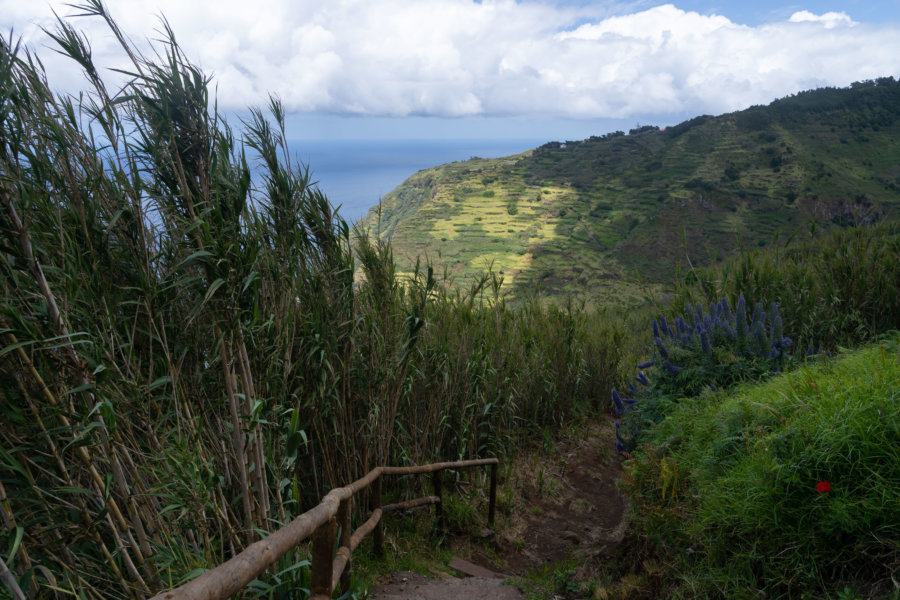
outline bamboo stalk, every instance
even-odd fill
[[[110,552],[99,533],[95,529],[91,529],[91,533],[106,559],[108,565],[119,579],[123,586],[133,598],[134,592],[114,560]],[[82,507],[86,514],[87,514],[86,507]]]
[[[250,432],[253,437],[253,451],[258,492],[258,500],[260,509],[259,522],[263,527],[268,519],[270,510],[266,472],[266,464],[264,458],[263,442],[260,427],[257,423]],[[245,395],[248,406],[247,416],[252,416],[252,410],[253,402],[257,399],[245,343],[242,335],[239,329],[238,334],[239,355],[238,360],[241,372],[241,378],[245,388]]]
[[[30,237],[27,230],[19,217],[10,197],[5,192],[0,196],[0,200],[6,208],[21,248],[34,278],[47,304],[49,316],[63,337],[69,338],[69,333],[61,315],[55,299],[39,262],[35,258]],[[76,367],[80,368],[81,364],[70,344],[63,344],[63,351]]]
[[[242,496],[242,503],[244,511],[244,528],[249,533],[252,527],[253,519],[250,498],[251,498],[245,459],[246,457],[243,434],[239,414],[239,401],[236,394],[230,349],[227,341],[219,328],[216,329],[220,340],[220,350],[223,366],[232,424],[232,440]]]
[[[16,528],[16,521],[11,509],[6,491],[1,480],[0,482],[0,506],[3,510],[0,514],[3,518],[4,528],[11,531]]]
[[[58,406],[58,402],[41,377],[36,368],[21,346],[16,349],[19,357],[29,370],[45,397],[52,406]],[[94,465],[89,452],[83,444],[76,447],[76,453],[88,469],[92,479],[99,491],[100,496],[103,497],[104,481]],[[115,500],[110,496],[107,500],[107,505],[116,520],[123,529],[128,529],[127,524]],[[71,424],[65,414],[60,413],[59,418],[65,428],[70,428]],[[13,344],[17,343],[15,335],[7,332],[7,336]]]
[[[0,556],[0,579],[4,582],[15,600],[26,600],[26,596],[22,591],[15,578]]]
[[[118,531],[114,522],[111,516],[107,514],[106,518],[116,541],[119,547],[119,553],[132,579],[136,582],[140,590],[135,592],[138,598],[144,598],[144,592],[149,593],[149,588],[138,571],[132,559],[129,550],[134,548],[127,545],[122,542],[122,534]]]
[[[3,510],[2,515],[5,528],[12,533],[17,527],[16,520],[8,500],[7,493],[1,481],[0,484],[0,506]],[[32,562],[25,545],[24,541],[20,544],[18,552],[21,554],[22,560],[21,566],[19,569],[20,573],[29,571],[32,567]],[[38,589],[37,582],[32,578],[30,591],[36,596]],[[3,564],[0,569],[5,568]],[[13,555],[9,560],[13,560]]]
[[[131,517],[131,521],[138,539],[142,553],[148,557],[152,554],[152,551],[140,511],[135,499],[135,495],[132,489],[127,504]],[[120,450],[127,464],[132,467],[133,479],[135,488],[143,488],[143,482],[134,468],[134,464],[127,446],[122,444]],[[125,479],[124,474],[120,474],[123,480]],[[124,482],[122,486],[128,486]]]
[[[45,440],[53,455],[64,481],[72,488],[72,480],[65,463],[55,443],[46,428],[37,407],[25,388],[21,380],[17,379],[18,386],[26,401]],[[0,481],[0,495],[2,499],[1,503],[4,508],[4,517],[8,512],[9,525],[10,529],[15,528],[15,520],[7,499],[5,489]],[[57,527],[52,529],[53,535],[58,541],[70,564],[74,565],[75,559],[67,544],[63,543],[62,537]],[[22,551],[27,570],[31,568],[31,562],[26,550],[23,545]],[[32,579],[32,588],[36,590],[37,586],[36,580]]]
[[[81,377],[81,385],[90,384],[85,372],[86,366],[80,359],[71,344],[71,336],[58,308],[55,297],[51,290],[40,264],[35,258],[30,237],[15,208],[10,197],[5,192],[2,196],[2,201],[13,224],[23,252],[37,284],[47,304],[50,315],[61,335],[68,342],[62,345],[63,351]],[[138,545],[134,540],[119,508],[110,497],[110,505],[115,507],[114,514],[130,539],[139,563],[143,564],[144,558]],[[127,499],[129,494],[124,479],[116,476],[121,473],[121,466],[115,453],[111,450],[109,460],[123,496]],[[96,417],[106,438],[110,437],[101,416],[98,412]],[[103,489],[102,480],[97,473],[96,479],[101,490]],[[80,446],[88,462],[91,462],[86,450]],[[88,392],[94,404],[93,393]],[[25,354],[19,346],[20,356]],[[91,463],[91,468],[95,474],[96,470]],[[32,366],[33,373],[38,373]]]

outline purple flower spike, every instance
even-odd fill
[[[674,337],[674,333],[668,324],[665,315],[661,315],[660,320],[660,330],[664,333],[670,337]]]
[[[668,358],[668,352],[665,347],[663,343],[661,338],[657,337],[655,339],[655,344],[660,355],[664,358]]]
[[[700,333],[701,349],[704,354],[711,354],[712,352],[711,346],[710,342],[709,337],[706,331],[701,331]]]
[[[770,337],[774,340],[778,342],[782,341],[784,337],[783,334],[783,324],[781,316],[777,315],[774,320],[772,326],[772,332]]]
[[[727,299],[727,298],[722,298],[721,303],[720,303],[727,317],[731,310],[728,300]]]
[[[666,370],[673,375],[677,375],[682,372],[683,368],[678,366],[674,365],[667,361],[665,365]]]
[[[653,365],[653,361],[649,360],[644,362],[637,365],[637,368],[642,369],[647,368]]]
[[[619,415],[625,410],[625,406],[617,390],[613,389],[611,394],[614,405],[615,414]]]

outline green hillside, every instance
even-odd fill
[[[551,296],[587,292],[594,298],[625,300],[639,296],[638,280],[651,285],[670,281],[673,268],[687,266],[686,255],[694,266],[713,263],[743,248],[753,248],[809,230],[813,222],[819,228],[880,221],[897,213],[900,197],[900,82],[888,78],[854,84],[848,88],[815,90],[719,117],[701,116],[664,130],[649,126],[578,141],[553,142],[519,155],[496,160],[477,159],[445,165],[417,173],[384,198],[363,222],[391,239],[400,270],[410,270],[417,257],[426,256],[458,277],[481,271],[489,264],[504,275],[506,285],[518,291],[539,287]]]

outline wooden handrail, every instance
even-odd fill
[[[177,588],[156,595],[150,600],[223,600],[236,593],[270,567],[281,557],[308,538],[312,537],[311,600],[330,599],[333,590],[339,582],[346,589],[349,585],[350,566],[352,553],[367,534],[374,531],[376,552],[382,553],[383,539],[381,518],[387,512],[434,504],[437,508],[442,505],[440,475],[443,470],[491,466],[488,523],[493,526],[496,504],[496,486],[498,458],[473,460],[435,463],[426,465],[403,467],[377,466],[363,477],[344,487],[331,490],[317,506],[300,515],[288,524],[249,546],[236,556]],[[386,475],[409,475],[435,473],[435,495],[381,507],[381,476]],[[350,535],[350,519],[352,496],[373,484],[373,513],[367,521]],[[339,525],[341,530],[338,552],[333,551]],[[443,530],[443,516],[439,512],[440,526]]]

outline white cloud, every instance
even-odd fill
[[[821,15],[817,15],[809,11],[804,10],[796,12],[790,17],[789,21],[794,23],[805,22],[809,22],[820,23],[829,29],[840,26],[847,26],[855,24],[849,16],[843,12],[828,12]]]
[[[846,85],[855,80],[900,74],[900,32],[897,25],[856,24],[846,13],[797,11],[787,20],[748,28],[721,16],[684,11],[669,3],[635,13],[619,7],[562,8],[548,3],[518,3],[512,0],[333,0],[256,0],[223,0],[215,5],[183,0],[118,0],[109,2],[111,12],[132,39],[156,38],[160,13],[168,19],[187,55],[215,78],[220,106],[231,109],[265,102],[268,92],[277,93],[291,110],[370,115],[542,115],[584,117],[624,117],[672,113],[715,113],[738,109],[817,85]],[[0,0],[0,26],[20,33],[28,44],[47,45],[38,26],[52,26],[52,14],[43,3]],[[98,19],[75,19],[72,24],[88,33],[98,62],[108,67],[122,67],[122,55]],[[62,58],[41,50],[54,84],[72,91],[82,86],[82,80]],[[73,12],[58,0],[52,1],[60,15]]]

